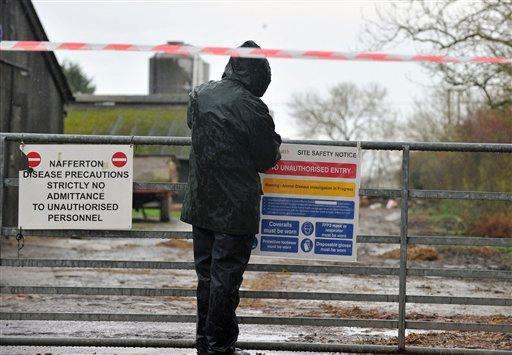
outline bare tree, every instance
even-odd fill
[[[324,98],[314,92],[310,92],[292,95],[292,99],[288,104],[293,117],[300,123],[302,134],[306,136],[327,137],[334,140],[344,140],[367,139],[371,136],[378,120],[388,116],[387,104],[385,103],[386,89],[376,84],[361,88],[352,83],[340,83],[329,89],[328,96]]]
[[[359,87],[352,83],[341,83],[330,88],[325,98],[314,92],[310,92],[293,95],[288,105],[292,115],[296,120],[304,137],[316,137],[323,138],[327,137],[333,140],[363,140],[396,138],[396,126],[395,117],[386,98],[387,94],[386,89],[376,84],[371,84],[365,87]],[[396,158],[388,151],[364,151],[363,184],[375,186],[383,186],[390,183],[393,171],[396,167]]]
[[[495,56],[512,57],[512,0],[484,0],[478,1],[450,0],[443,1],[409,0],[410,1],[394,2],[377,8],[378,20],[368,23],[367,31],[372,49],[383,48],[387,45],[392,46],[407,40],[423,45],[423,49],[436,51],[454,56]],[[427,64],[428,68],[441,74],[444,81],[451,87],[470,88],[478,88],[483,94],[488,104],[495,107],[512,103],[512,65],[508,64]]]
[[[453,88],[439,87],[428,91],[419,99],[415,100],[413,111],[407,122],[407,138],[418,141],[448,141],[453,139],[453,130],[476,112],[482,108],[482,103],[472,99],[470,90],[454,90]]]

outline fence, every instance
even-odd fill
[[[357,235],[357,243],[377,243],[400,244],[400,258],[399,267],[386,267],[331,265],[309,265],[249,264],[247,271],[264,272],[280,272],[326,274],[383,275],[398,277],[399,287],[398,294],[343,293],[321,292],[241,291],[241,297],[260,299],[281,299],[376,302],[387,302],[398,303],[398,319],[351,319],[302,317],[240,316],[239,323],[246,324],[376,328],[398,329],[398,342],[395,346],[373,345],[275,342],[239,342],[238,347],[256,350],[321,351],[338,352],[375,352],[382,353],[409,352],[433,354],[455,354],[462,353],[489,354],[502,352],[482,349],[478,350],[406,347],[405,329],[482,331],[512,333],[512,324],[491,324],[408,320],[406,316],[406,303],[502,306],[512,306],[512,298],[491,298],[413,295],[407,294],[407,276],[460,278],[512,280],[512,272],[503,270],[485,270],[418,268],[407,267],[407,243],[419,245],[450,245],[512,247],[512,238],[490,238],[454,236],[408,236],[408,203],[410,199],[439,199],[512,201],[512,194],[503,192],[454,191],[442,190],[417,190],[409,188],[409,171],[410,151],[440,151],[512,153],[512,144],[460,143],[368,142],[361,142],[362,149],[373,150],[402,150],[402,185],[400,189],[360,189],[360,195],[370,197],[397,198],[401,199],[401,212],[400,235]],[[190,145],[190,139],[184,137],[92,136],[41,134],[0,133],[0,224],[2,237],[17,236],[18,228],[3,226],[2,219],[6,189],[18,186],[18,179],[6,176],[6,146],[8,142],[100,144],[177,145]],[[27,259],[11,259],[1,257],[1,267],[60,268],[116,268],[193,270],[193,262]],[[55,287],[2,285],[1,294],[49,294],[195,297],[195,290],[176,288],[155,289],[150,288],[66,287]],[[194,341],[155,339],[101,339],[65,338],[2,337],[0,345],[81,346],[154,347],[194,348]],[[1,320],[106,321],[167,322],[195,322],[195,315],[74,313],[29,313],[1,312]],[[101,238],[191,238],[191,233],[174,231],[144,231],[34,230],[29,233],[34,236]],[[156,187],[174,191],[183,190],[186,184],[180,183],[156,183],[134,182],[134,189]],[[337,146],[356,146],[357,142],[339,141],[288,140],[287,143],[332,145]]]

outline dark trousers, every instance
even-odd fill
[[[195,267],[198,279],[197,294],[197,314],[196,345],[198,352],[212,354],[228,354],[233,352],[239,332],[235,311],[239,303],[239,291],[243,278],[243,274],[250,257],[254,235],[234,235],[214,232],[209,230],[193,226],[193,243]]]

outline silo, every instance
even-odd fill
[[[193,87],[209,80],[209,64],[204,61],[197,55],[186,57],[180,57],[172,56],[166,53],[158,53],[150,58],[149,67],[149,94],[179,94],[188,93]],[[166,43],[174,45],[178,44],[182,45],[184,42],[171,42]]]

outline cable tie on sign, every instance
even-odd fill
[[[24,237],[22,232],[22,228],[20,226],[19,231],[16,236],[17,246],[17,258],[19,261],[20,257],[20,253],[24,246]]]
[[[133,135],[131,136],[130,147],[133,147],[134,145],[134,137],[136,136]]]

